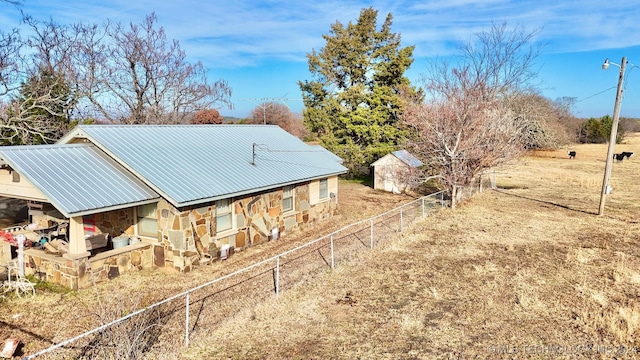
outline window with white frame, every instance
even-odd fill
[[[145,236],[149,236],[153,237],[157,236],[158,225],[157,214],[157,203],[152,203],[139,206],[136,209],[137,215],[138,235]]]
[[[233,225],[232,220],[232,208],[230,199],[224,199],[216,201],[216,232],[220,233],[219,232],[232,229]]]
[[[325,177],[325,179],[321,179],[319,182],[319,199],[324,199],[328,197],[328,181]]]
[[[282,204],[283,212],[288,212],[294,210],[294,195],[293,186],[285,186],[283,189],[283,202]]]

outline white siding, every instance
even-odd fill
[[[10,173],[8,169],[0,169],[0,196],[30,200],[48,202],[47,197],[22,175],[19,182],[13,182],[13,173]]]

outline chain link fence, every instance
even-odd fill
[[[190,341],[197,341],[200,335],[205,336],[207,331],[243,311],[251,311],[255,304],[269,297],[275,296],[296,286],[303,286],[313,281],[317,274],[336,267],[364,250],[371,249],[384,242],[395,234],[401,232],[412,224],[447,205],[444,192],[439,192],[418,199],[377,216],[351,224],[332,233],[215,279],[161,301],[136,310],[135,298],[123,299],[105,299],[98,310],[103,325],[25,357],[25,359],[58,359],[62,358],[85,359],[168,359],[175,358],[177,349],[188,347]],[[477,191],[488,185],[481,179],[476,187]]]
[[[458,187],[457,200],[459,202],[471,198],[474,194],[483,192],[483,191],[491,189],[496,189],[496,176],[495,171],[491,170],[482,173],[473,180],[469,185],[462,187]],[[450,207],[450,200],[445,204]]]

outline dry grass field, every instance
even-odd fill
[[[454,211],[444,210],[387,239],[375,249],[360,251],[330,271],[326,266],[310,273],[277,297],[265,290],[255,296],[247,290],[257,286],[260,274],[222,293],[193,295],[203,303],[192,307],[192,323],[199,323],[190,336],[191,348],[184,350],[184,300],[169,304],[177,316],[158,324],[152,349],[144,349],[132,358],[235,359],[323,359],[576,358],[640,358],[640,203],[640,135],[635,134],[616,147],[618,151],[635,151],[636,157],[614,164],[612,180],[613,193],[608,197],[604,216],[597,216],[607,145],[576,145],[577,159],[568,159],[567,149],[536,153],[495,171],[499,190],[480,193]],[[235,254],[228,262],[218,262],[185,275],[166,270],[146,271],[122,277],[76,293],[41,288],[35,300],[8,299],[0,303],[0,340],[16,335],[25,341],[25,355],[84,331],[101,322],[174,294],[327,233],[353,221],[377,214],[412,199],[378,192],[354,183],[340,182],[341,215],[282,241],[267,243]],[[213,309],[221,316],[206,315],[202,308]],[[60,351],[50,358],[66,358],[70,355]]]
[[[498,171],[496,184],[504,190],[483,192],[454,211],[444,210],[346,265],[320,275],[312,282],[254,306],[204,334],[194,336],[194,344],[182,357],[186,359],[214,358],[245,359],[341,359],[562,358],[640,359],[640,239],[639,212],[640,136],[636,135],[617,147],[617,151],[635,151],[636,157],[614,165],[612,181],[614,191],[608,198],[604,216],[596,216],[605,162],[606,145],[576,145],[577,158],[569,160],[565,150],[536,153]]]

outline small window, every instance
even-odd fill
[[[149,236],[156,237],[158,228],[157,223],[157,206],[156,202],[151,204],[142,205],[137,207],[137,214],[138,234],[142,236]]]
[[[283,212],[285,212],[292,211],[294,208],[293,204],[294,200],[293,195],[293,187],[291,186],[287,186],[283,188]]]
[[[232,229],[232,214],[231,203],[229,199],[220,200],[216,201],[216,232],[219,232],[227,230]]]
[[[326,179],[321,179],[319,182],[319,197],[320,199],[324,199],[328,197],[328,180]]]

